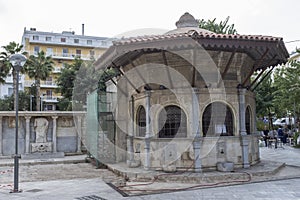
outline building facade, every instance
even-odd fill
[[[47,56],[52,56],[54,63],[54,69],[50,75],[45,81],[41,81],[41,110],[56,110],[56,106],[60,97],[61,99],[61,94],[56,92],[57,86],[56,81],[63,68],[66,63],[71,64],[77,56],[83,60],[96,59],[111,45],[111,41],[109,38],[105,37],[88,36],[84,35],[84,25],[82,25],[82,35],[76,35],[75,32],[68,31],[64,31],[61,33],[46,32],[38,31],[34,28],[30,28],[28,31],[25,27],[22,39],[22,44],[24,47],[24,51],[28,52],[28,56],[33,55],[37,55],[39,51],[44,51]],[[24,87],[28,88],[32,87],[35,81],[31,79],[25,74],[24,83]]]

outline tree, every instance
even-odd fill
[[[42,80],[46,80],[47,76],[48,78],[53,69],[53,65],[54,63],[51,56],[46,56],[44,51],[40,51],[37,55],[38,56],[32,55],[30,56],[26,64],[25,69],[29,77],[34,79],[37,93],[36,91],[36,110],[39,111],[40,111],[40,104],[41,104],[39,96],[40,97],[41,96],[40,89],[40,81]]]
[[[274,75],[274,87],[276,87],[275,104],[277,109],[276,113],[277,112],[282,116],[286,115],[288,112],[292,112],[292,111],[296,112],[293,114],[299,114],[300,94],[300,62],[296,60],[291,60],[285,65],[275,70]]]
[[[1,47],[6,51],[1,52],[0,55],[0,83],[4,83],[5,81],[5,79],[10,72],[12,72],[13,78],[13,88],[14,88],[13,92],[14,96],[16,96],[16,88],[17,76],[16,72],[9,61],[10,56],[14,54],[19,53],[22,51],[23,45],[19,45],[19,44],[15,42],[11,42],[7,45]],[[15,97],[14,99],[14,109],[12,110],[15,110],[16,104],[17,102]],[[26,55],[27,55],[26,51],[21,54]],[[21,72],[24,72],[22,69]]]
[[[86,100],[87,94],[97,89],[102,90],[100,91],[105,91],[105,83],[108,79],[116,74],[114,69],[106,70],[105,73],[102,70],[96,71],[93,64],[94,60],[92,59],[88,61],[84,61],[77,57],[72,64],[65,64],[65,66],[57,80],[58,90],[64,98],[60,99],[58,104],[59,110],[71,111],[72,109],[77,110],[82,110],[82,105],[86,105]]]
[[[97,89],[98,89],[98,86],[101,75],[103,72],[102,70],[96,71],[94,65],[93,66],[94,60],[89,60],[91,61],[87,61],[83,62],[80,68],[76,73],[76,79],[74,80],[73,99],[73,110],[83,110],[82,106],[87,104],[86,103],[87,95]]]
[[[20,91],[19,94],[19,111],[25,111],[30,109],[30,95],[27,94],[29,93],[22,91]],[[10,111],[14,110],[14,95],[10,95],[12,96],[7,96],[3,99],[0,99],[0,111]]]
[[[229,25],[228,22],[230,17],[228,16],[225,20],[218,23],[216,22],[216,18],[215,18],[212,20],[207,20],[207,21],[203,19],[199,20],[198,19],[199,24],[199,28],[202,28],[213,32],[219,34],[237,34],[237,32],[235,28],[234,29],[234,24]]]
[[[72,100],[74,84],[74,80],[76,79],[76,74],[77,72],[80,68],[84,61],[79,58],[75,58],[74,63],[70,64],[65,63],[62,72],[58,78],[57,77],[58,92],[60,92],[63,97],[63,98],[59,100],[58,107],[59,110],[63,110],[68,111],[72,110]]]
[[[258,116],[263,117],[267,115],[269,119],[269,126],[272,126],[272,114],[274,110],[274,103],[273,105],[274,97],[274,89],[272,81],[270,74],[262,80],[262,78],[258,81],[262,81],[261,82],[258,86],[255,91],[256,93],[256,111]],[[261,77],[263,77],[266,75],[266,71],[265,74]]]

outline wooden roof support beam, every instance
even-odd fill
[[[103,73],[110,77],[111,78],[109,78],[116,87],[127,97],[128,95],[129,94],[125,93],[120,87],[119,88],[117,84],[109,74],[107,74],[107,73],[104,69]]]
[[[267,73],[261,80],[262,81],[258,82],[252,90],[253,92],[265,78],[270,75],[270,74],[273,70],[275,67],[275,66],[279,64],[280,61],[278,61],[277,64],[271,67],[271,68]]]
[[[173,84],[170,73],[168,66],[168,64],[166,56],[164,49],[162,52],[162,56],[163,58],[164,64],[166,67],[167,74],[170,86],[170,88],[173,88]]]
[[[260,77],[264,72],[267,68],[267,67],[263,69],[261,73],[259,73],[259,75],[255,78],[254,82],[253,80],[249,87],[250,90],[252,86],[257,82]],[[275,55],[274,55],[268,64],[277,56]],[[272,67],[272,71],[273,69],[273,68],[277,65],[273,66]]]
[[[245,87],[245,85],[247,82],[251,77],[254,71],[254,64],[250,72],[247,76],[245,80],[244,81],[241,86],[244,87]],[[259,66],[264,58],[267,54],[269,50],[269,48],[266,49],[266,50],[259,60],[257,66]]]
[[[224,80],[224,78],[227,73],[229,69],[233,59],[236,52],[236,50],[234,50],[231,54],[231,55],[228,61],[224,70],[221,75],[221,79],[222,78],[221,80],[219,80],[217,85],[219,88],[221,81],[222,80]]]
[[[137,67],[136,69],[136,66],[131,59],[127,56],[126,57],[128,61],[129,61],[133,68],[135,68],[136,71],[139,76],[144,84],[145,84],[146,87],[151,90],[151,88],[144,78],[139,71]]]
[[[113,61],[112,63],[113,67],[119,71],[122,76],[124,76],[124,77],[128,82],[135,90],[137,93],[141,93],[140,92],[133,84],[127,77],[120,68],[121,67],[118,67]]]

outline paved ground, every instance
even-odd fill
[[[172,199],[177,200],[182,199],[186,200],[203,199],[219,200],[232,199],[270,199],[274,200],[279,199],[300,199],[300,149],[295,149],[287,146],[285,149],[270,149],[263,147],[261,149],[261,157],[264,162],[269,162],[274,161],[285,162],[287,166],[281,169],[275,176],[281,176],[282,180],[271,181],[267,181],[229,186],[197,189],[173,192],[165,193],[161,193],[166,185],[162,183],[154,187],[159,194],[155,194],[138,196],[124,197],[105,182],[117,181],[121,179],[105,169],[96,169],[90,164],[83,162],[84,157],[68,157],[58,160],[21,161],[20,174],[20,188],[24,191],[21,193],[14,193],[10,194],[9,192],[12,187],[13,173],[12,160],[0,159],[0,200],[19,200],[34,199],[53,200],[72,200],[76,199],[81,200],[87,200],[92,199],[96,200],[107,199],[131,199],[135,200],[150,199]],[[141,188],[147,186],[137,186]],[[50,164],[55,162],[57,164]]]

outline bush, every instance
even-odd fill
[[[300,144],[297,144],[297,139],[299,136],[299,132],[295,132],[294,136],[293,137],[294,142],[294,146],[298,147],[299,146],[300,148]]]

